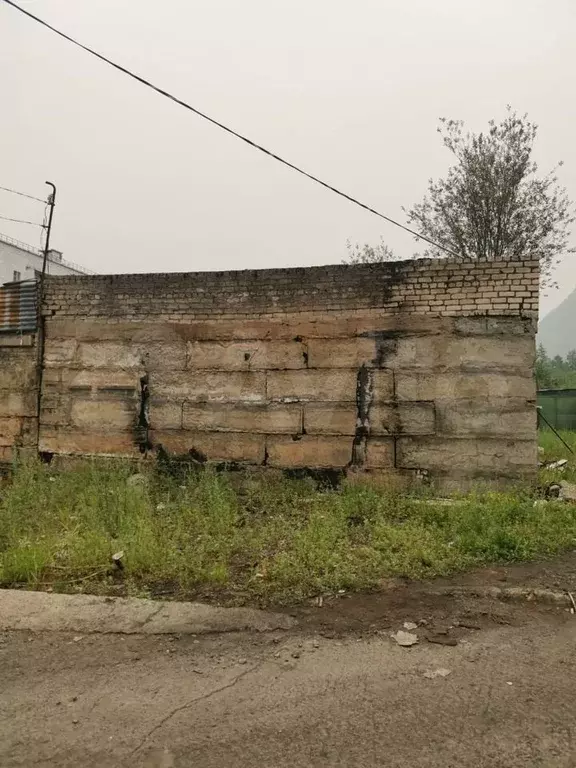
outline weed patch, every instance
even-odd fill
[[[0,584],[10,586],[120,594],[211,597],[228,602],[282,602],[330,591],[374,588],[389,577],[427,578],[493,562],[509,562],[549,556],[576,544],[576,506],[553,501],[536,507],[529,491],[471,494],[444,504],[393,489],[387,491],[357,484],[319,491],[310,481],[239,473],[215,473],[209,469],[187,473],[146,472],[133,482],[131,466],[90,461],[63,473],[42,464],[27,464],[17,467],[12,480],[0,494]],[[122,570],[112,563],[113,553],[123,551]]]

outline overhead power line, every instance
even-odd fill
[[[43,228],[45,226],[36,222],[14,218],[11,218],[0,215],[0,219],[5,221],[26,224]]]
[[[0,186],[0,190],[14,194],[23,197],[37,201],[43,203],[47,202],[46,201],[37,197],[8,188]]]
[[[16,218],[12,218],[0,215],[0,220],[11,222],[18,223],[44,228],[44,225],[37,222],[27,220],[23,220]]]
[[[217,127],[307,178],[327,189],[416,237],[449,254],[458,257],[456,253],[414,230],[391,218],[306,171],[222,123],[158,86],[78,41],[27,10],[21,7],[12,0],[4,0],[4,2],[69,42],[104,62],[110,66],[206,120]]]

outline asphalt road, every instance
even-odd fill
[[[9,632],[0,636],[0,764],[3,768],[26,767],[141,768],[219,767],[384,766],[388,768],[511,767],[567,768],[576,765],[576,618],[564,609],[523,606],[508,614],[496,612],[481,628],[458,632],[458,646],[446,647],[421,641],[413,648],[400,648],[391,641],[388,628],[337,637],[322,636],[319,632],[168,637]]]

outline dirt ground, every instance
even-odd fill
[[[441,589],[458,585],[524,585],[576,592],[576,554],[556,562],[475,572],[461,578],[426,584],[398,585],[379,594],[335,597],[293,609],[300,626],[288,632],[226,634],[197,636],[160,636],[9,632],[0,635],[0,766],[177,768],[204,766],[382,766],[420,768],[443,766],[567,768],[574,765],[576,645],[576,618],[566,605],[447,596]],[[411,648],[400,648],[389,636],[407,621],[415,623],[419,642]]]
[[[431,582],[389,581],[379,592],[359,594],[345,594],[323,598],[321,611],[316,600],[310,600],[303,604],[286,610],[299,621],[299,625],[309,631],[328,631],[338,635],[393,628],[404,621],[414,621],[414,616],[442,624],[456,622],[463,617],[474,618],[480,627],[490,627],[494,622],[511,623],[522,620],[526,614],[525,607],[512,603],[450,595],[451,588],[482,589],[493,586],[503,589],[517,587],[544,589],[554,592],[573,592],[576,599],[576,550],[554,560],[477,569],[448,578],[437,579]],[[570,604],[567,596],[566,607]]]

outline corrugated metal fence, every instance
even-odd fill
[[[19,282],[11,283],[0,286],[0,333],[27,333],[34,332],[37,327],[37,284],[35,280],[27,280]]]
[[[537,404],[542,408],[542,413],[547,421],[557,430],[576,430],[576,389],[564,389],[560,390],[540,390],[537,394]]]

